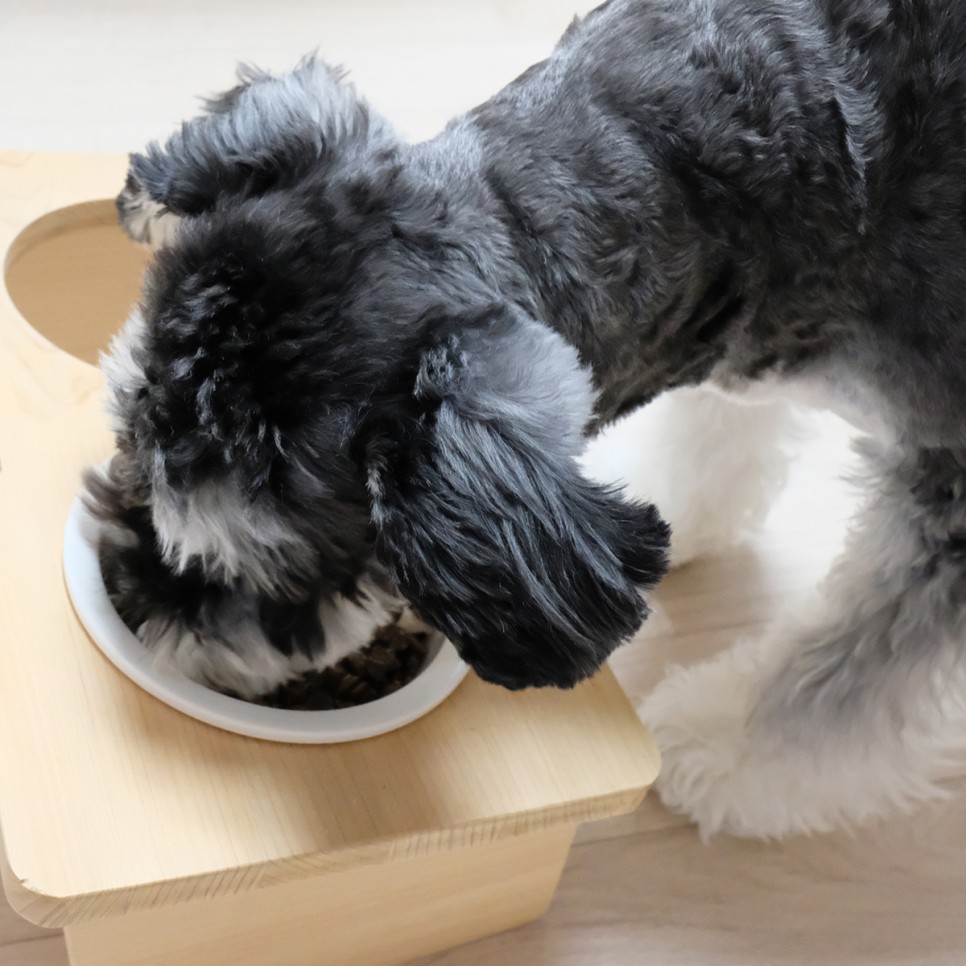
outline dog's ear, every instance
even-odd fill
[[[196,215],[213,207],[218,198],[226,196],[253,196],[296,180],[340,144],[357,137],[389,136],[388,124],[372,114],[340,72],[314,58],[308,58],[289,74],[274,76],[246,66],[239,69],[239,84],[229,92],[205,102],[209,112],[183,124],[163,145],[153,141],[142,154],[132,154],[127,183],[117,202],[123,224],[138,223],[138,209],[153,205],[173,215]]]
[[[618,492],[583,478],[576,462],[593,401],[589,381],[574,349],[551,330],[505,307],[492,312],[482,324],[467,326],[423,353],[408,416],[387,420],[367,437],[368,476],[378,554],[403,593],[427,621],[443,631],[482,678],[512,688],[549,685],[568,688],[596,671],[612,650],[636,631],[648,610],[639,592],[652,586],[665,572],[669,531],[652,506],[625,501]]]

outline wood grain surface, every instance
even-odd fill
[[[543,914],[553,897],[573,836],[573,828],[559,827],[542,832],[481,845],[454,848],[443,852],[377,866],[359,867],[246,893],[139,911],[120,918],[72,924],[65,931],[72,966],[269,966],[388,966],[528,922]]]

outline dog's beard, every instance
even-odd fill
[[[292,679],[335,664],[347,655],[360,650],[370,644],[378,629],[396,621],[404,605],[399,599],[387,596],[366,579],[359,583],[357,600],[353,601],[341,595],[313,602],[313,617],[317,619],[317,628],[301,633],[293,650],[284,649],[273,639],[255,600],[245,595],[228,599],[200,626],[176,612],[151,616],[137,628],[137,634],[151,650],[157,662],[215,690],[232,693],[247,699],[253,699],[271,692]]]
[[[325,593],[309,585],[297,593],[291,581],[273,581],[264,556],[254,569],[258,580],[245,579],[248,531],[232,546],[230,575],[225,567],[205,567],[202,556],[167,547],[153,524],[156,515],[146,503],[133,501],[107,472],[87,475],[88,504],[103,524],[99,555],[108,594],[120,616],[148,648],[157,663],[213,689],[251,699],[270,692],[294,677],[335,664],[348,654],[368,646],[379,628],[396,621],[405,606],[375,562],[363,570],[347,593]],[[222,515],[215,531],[204,531],[196,518],[194,543],[225,550],[229,533]],[[293,574],[293,562],[275,554],[279,573]]]

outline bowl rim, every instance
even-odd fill
[[[171,669],[157,666],[144,646],[117,613],[108,596],[98,559],[97,546],[103,523],[95,518],[78,495],[72,503],[64,529],[63,568],[68,594],[78,618],[95,645],[126,677],[161,701],[191,717],[226,731],[270,741],[305,744],[324,744],[359,740],[393,731],[425,715],[448,697],[469,672],[450,641],[445,639],[421,673],[397,691],[368,703],[344,709],[312,711],[279,709],[258,705],[216,692]]]

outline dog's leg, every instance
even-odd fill
[[[763,521],[772,501],[786,481],[790,455],[788,444],[798,428],[791,405],[781,400],[750,402],[709,389],[687,388],[666,393],[651,404],[605,432],[591,443],[583,460],[587,472],[599,480],[625,482],[631,495],[653,502],[672,528],[671,566],[680,566],[698,557],[721,552]]]
[[[876,481],[842,557],[825,583],[821,606],[798,621],[695,667],[673,671],[646,701],[641,711],[662,749],[664,764],[658,788],[666,804],[695,818],[705,834],[721,831],[747,836],[782,836],[859,823],[943,794],[939,782],[966,742],[966,453],[933,450],[908,453],[867,453]]]

